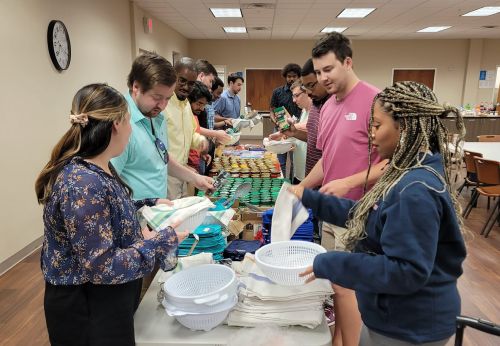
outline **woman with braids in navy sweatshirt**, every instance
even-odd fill
[[[315,274],[309,279],[325,278],[338,285],[355,290],[363,322],[360,345],[444,345],[455,332],[455,317],[460,314],[460,298],[457,288],[457,279],[462,273],[462,263],[466,256],[459,205],[450,188],[449,172],[452,156],[449,150],[446,130],[440,119],[451,114],[457,117],[457,128],[462,139],[465,132],[462,118],[456,108],[439,104],[433,92],[425,86],[414,82],[399,82],[379,93],[374,101],[370,123],[371,139],[369,150],[376,149],[382,158],[391,159],[383,175],[375,185],[359,202],[322,194],[295,185],[289,189],[321,219],[348,229],[342,240],[352,252],[330,252],[316,256],[313,266],[301,275]]]

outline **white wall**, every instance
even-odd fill
[[[487,95],[491,95],[491,89],[478,89],[479,69],[494,69],[495,65],[500,65],[500,40],[481,40],[481,51],[472,53],[481,63],[471,66],[466,75],[469,57],[469,47],[475,47],[466,39],[449,40],[353,40],[354,59],[354,68],[359,77],[381,88],[392,83],[392,68],[436,68],[435,91],[440,101],[459,105],[463,102],[481,102]],[[189,40],[189,54],[195,58],[204,58],[215,64],[226,65],[229,72],[243,71],[247,68],[280,68],[289,62],[295,62],[302,65],[310,55],[314,40],[276,40],[272,41],[260,40]],[[467,83],[472,89],[467,95],[474,95],[472,100],[464,99],[464,87]],[[245,101],[245,94],[244,89],[241,95]]]
[[[157,19],[137,6],[133,1],[131,4],[131,12],[134,19],[134,30],[132,34],[136,38],[133,42],[133,48],[135,51],[135,56],[139,54],[139,49],[142,49],[155,52],[161,55],[172,63],[172,52],[174,51],[180,53],[184,56],[188,54],[188,40],[172,28]],[[143,17],[148,17],[153,19],[153,33],[147,35],[144,31],[143,22]]]
[[[0,221],[0,263],[43,235],[42,212],[36,201],[34,182],[39,172],[48,160],[52,148],[69,126],[68,116],[73,96],[80,87],[91,82],[106,82],[120,90],[126,89],[126,78],[131,62],[131,48],[129,6],[127,0],[91,0],[83,1],[61,0],[1,0],[0,5],[0,43],[3,47],[0,62],[2,81],[0,88],[1,119],[0,134],[0,156],[2,160],[0,178]],[[63,20],[69,32],[72,49],[71,65],[67,71],[60,73],[55,70],[48,54],[46,38],[48,23],[53,19]]]
[[[500,67],[500,39],[495,40],[483,40],[483,52],[480,67],[481,70],[496,70],[498,65]],[[477,97],[476,99],[479,103],[484,101],[489,102],[495,101],[496,103],[498,93],[498,89],[487,88],[483,89],[478,89]]]

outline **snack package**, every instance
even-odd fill
[[[274,113],[276,120],[276,122],[278,126],[280,131],[286,131],[290,129],[290,125],[287,120],[290,116],[285,107],[281,106],[274,109]]]

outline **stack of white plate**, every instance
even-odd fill
[[[192,330],[201,330],[208,331],[214,328],[223,322],[231,310],[237,302],[237,297],[238,283],[235,273],[231,268],[217,264],[206,264],[186,269],[175,274],[166,281],[163,286],[165,297],[163,301],[164,306],[168,315],[176,318],[179,323]]]

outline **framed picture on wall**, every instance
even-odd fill
[[[172,62],[175,67],[176,62],[180,60],[182,58],[182,54],[178,52],[173,51],[172,54]]]

